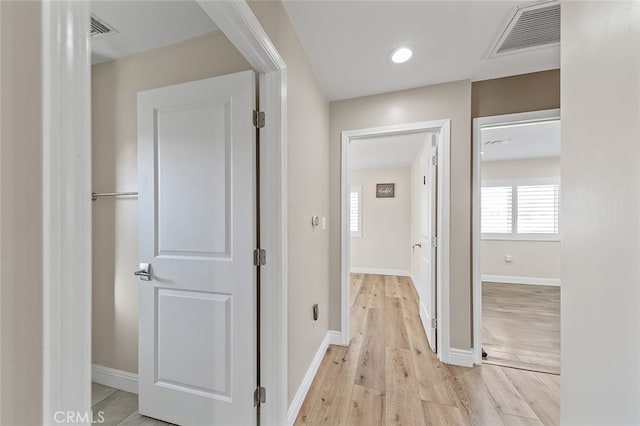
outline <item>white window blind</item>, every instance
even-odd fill
[[[508,234],[512,233],[513,209],[513,187],[509,186],[493,186],[489,187],[482,187],[481,192],[481,232],[484,234]]]
[[[362,237],[362,212],[361,187],[352,187],[350,194],[350,226],[351,236]]]
[[[559,230],[559,185],[555,184],[549,184],[547,185],[530,185],[517,187],[517,233],[522,234],[557,234]]]

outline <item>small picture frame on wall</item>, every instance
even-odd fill
[[[395,196],[395,183],[380,183],[376,185],[376,198],[394,198]]]

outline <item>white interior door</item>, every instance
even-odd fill
[[[422,181],[420,197],[420,277],[422,290],[420,296],[420,314],[429,343],[433,351],[437,353],[436,338],[437,329],[436,324],[437,313],[436,308],[437,275],[436,269],[437,265],[436,259],[437,253],[436,245],[437,191],[437,174],[436,170],[437,148],[435,141],[435,135],[432,135],[431,141],[423,152],[420,162]]]
[[[141,414],[183,425],[249,425],[257,423],[252,396],[256,385],[256,330],[255,269],[252,264],[255,239],[255,129],[251,120],[255,102],[255,81],[253,71],[238,73],[138,93],[139,251],[140,262],[151,264],[151,280],[139,280],[139,410]]]

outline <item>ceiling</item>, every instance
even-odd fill
[[[210,18],[194,0],[172,1],[112,1],[91,1],[91,11],[93,15],[113,27],[117,32],[97,39],[92,39],[92,64],[99,63],[145,51],[158,47],[179,42],[218,29]]]
[[[350,160],[352,170],[406,168],[411,167],[418,154],[420,148],[425,141],[427,132],[421,132],[419,133],[399,134],[399,135],[375,137],[352,140],[350,147]]]
[[[526,52],[510,54],[490,59],[486,59],[518,6],[531,2],[524,1],[317,1],[285,0],[285,7],[320,82],[331,101],[393,91],[464,79],[482,80],[558,68],[560,64],[560,51],[558,45]],[[391,51],[401,45],[411,46],[414,51],[413,59],[403,64],[393,64],[389,58]]]
[[[560,120],[523,124],[485,129],[481,131],[482,148],[481,153],[482,162],[553,157],[560,156],[561,151],[560,134]]]

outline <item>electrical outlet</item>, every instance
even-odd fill
[[[318,320],[319,314],[319,309],[318,304],[314,304],[312,308],[313,312],[313,320],[316,321]]]

